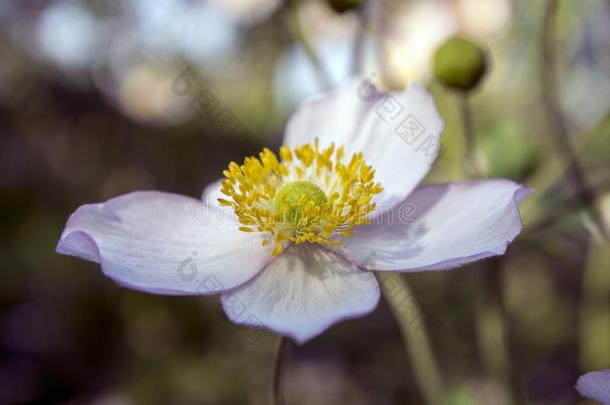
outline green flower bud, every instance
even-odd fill
[[[343,13],[351,10],[356,9],[362,4],[362,0],[328,0],[329,5],[335,12],[339,13]]]
[[[485,52],[475,43],[459,37],[452,37],[445,42],[436,50],[433,60],[433,67],[434,73],[437,79],[446,86],[458,90],[466,91],[474,89],[485,73],[487,68],[487,60]]]

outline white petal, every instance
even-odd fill
[[[440,145],[440,135],[444,126],[443,121],[438,113],[431,96],[421,85],[413,84],[403,92],[389,93],[381,93],[368,81],[352,81],[348,85],[326,94],[305,100],[292,116],[287,125],[284,143],[293,146],[309,143],[318,138],[323,148],[332,142],[344,146],[347,159],[355,152],[363,152],[366,160],[376,171],[376,181],[380,181],[385,191],[374,200],[381,206],[389,208],[401,202],[415,187],[426,174],[437,155]]]
[[[256,233],[245,233],[238,230],[239,224],[216,209],[190,197],[158,192],[135,192],[109,200],[105,203],[80,206],[69,219],[57,247],[59,253],[75,256],[101,264],[104,273],[118,282],[131,288],[159,294],[209,294],[235,287],[249,280],[261,270],[271,259],[270,248],[261,247],[260,235]]]
[[[585,374],[579,378],[576,387],[580,394],[586,397],[600,402],[604,405],[610,405],[610,369],[599,371],[592,371]]]
[[[379,215],[372,223],[361,226],[356,232],[341,248],[343,254],[363,268],[394,271],[410,271],[444,269],[454,267],[487,257],[504,254],[507,246],[522,229],[518,205],[532,191],[508,180],[480,180],[419,187],[401,204],[393,209]]]
[[[378,284],[372,272],[358,270],[334,254],[314,245],[302,244],[291,246],[250,282],[222,296],[223,307],[229,318],[236,323],[269,328],[281,334],[290,336],[300,343],[304,342],[316,336],[336,322],[370,313],[377,305],[380,293]]]
[[[232,207],[226,206],[221,206],[218,201],[219,197],[226,200],[231,200],[231,198],[225,195],[221,191],[222,183],[222,179],[207,185],[202,194],[202,201],[209,206],[217,208],[225,214],[232,218],[236,221],[238,220],[236,216]]]
[[[223,198],[227,199],[227,196],[224,196],[221,192],[221,183],[222,179],[209,184],[204,190],[202,194],[202,201],[209,205],[214,206],[214,204],[219,205],[216,200],[219,198]]]

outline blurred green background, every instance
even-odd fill
[[[81,204],[101,201],[134,190],[155,189],[199,197],[204,186],[220,177],[226,164],[267,147],[278,148],[286,119],[301,98],[342,83],[355,74],[381,79],[385,87],[398,89],[416,80],[428,85],[446,122],[442,154],[425,182],[462,180],[465,154],[457,97],[433,79],[429,62],[437,46],[452,34],[464,35],[485,47],[491,60],[488,74],[471,99],[478,158],[487,177],[506,177],[523,183],[537,191],[522,207],[525,230],[504,256],[451,271],[405,275],[420,305],[451,404],[584,404],[573,387],[579,374],[610,366],[610,244],[601,240],[578,197],[545,115],[541,77],[542,36],[545,2],[521,0],[371,0],[357,10],[337,13],[325,1],[233,0],[107,0],[4,0],[0,1],[0,385],[0,404],[266,404],[275,336],[237,327],[226,321],[216,298],[152,296],[122,288],[103,276],[96,265],[53,252],[66,219]],[[423,400],[389,307],[383,302],[371,316],[340,323],[306,345],[290,347],[285,370],[287,404],[421,404]],[[602,0],[572,1],[559,1],[556,30],[556,62],[560,102],[572,143],[595,195],[594,204],[606,222],[610,221],[610,3]]]

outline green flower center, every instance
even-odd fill
[[[307,211],[311,211],[311,208],[318,207],[322,208],[328,201],[326,196],[321,188],[309,181],[295,181],[284,185],[277,194],[274,200],[274,204],[276,211],[281,213],[288,222],[296,225]]]

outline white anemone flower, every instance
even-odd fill
[[[368,81],[353,81],[346,86],[303,101],[289,120],[278,156],[266,148],[258,157],[246,158],[242,165],[232,162],[224,172],[225,179],[207,186],[201,199],[153,191],[132,192],[101,203],[80,206],[69,219],[57,247],[57,252],[100,263],[103,273],[123,286],[151,293],[173,295],[197,295],[220,294],[223,308],[230,320],[239,324],[266,328],[304,343],[341,320],[363,316],[376,309],[381,291],[373,271],[409,272],[446,269],[503,253],[522,228],[518,206],[531,190],[505,179],[467,181],[417,187],[437,156],[444,124],[428,91],[415,83],[402,92],[382,93]],[[204,222],[192,214],[205,212]]]
[[[578,379],[576,387],[582,396],[598,401],[604,405],[610,405],[610,369],[589,372],[583,375]]]

